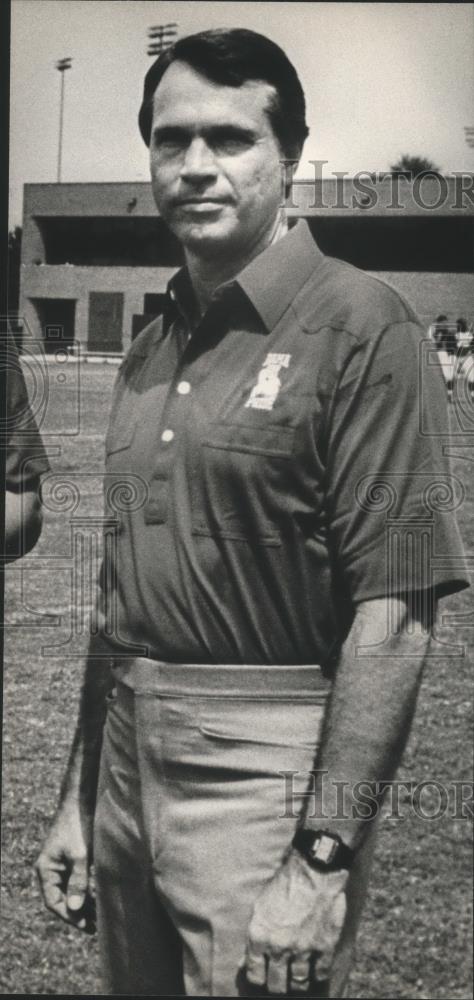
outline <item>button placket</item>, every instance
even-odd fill
[[[164,428],[158,436],[162,447],[158,449],[156,464],[150,482],[150,498],[144,510],[145,524],[160,524],[165,523],[168,517],[169,492],[175,449],[171,445],[175,441],[177,431],[183,418],[183,413],[177,408],[182,405],[178,397],[187,397],[192,389],[189,381],[181,378],[179,372],[170,387],[162,415],[161,424]]]
[[[188,412],[187,397],[191,397],[195,389],[195,380],[199,381],[203,374],[202,368],[208,368],[209,362],[203,365],[204,337],[206,330],[200,329],[198,341],[193,336],[188,343],[178,363],[175,375],[169,387],[160,422],[159,440],[162,447],[158,449],[156,465],[150,481],[150,499],[144,510],[145,522],[151,524],[165,523],[168,515],[168,500],[177,436],[181,427],[184,423]],[[193,383],[185,377],[192,368],[195,376]]]

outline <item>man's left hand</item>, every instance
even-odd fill
[[[329,978],[335,949],[339,940],[346,913],[345,889],[349,872],[343,869],[327,873],[314,870],[296,850],[292,850],[286,861],[267,884],[256,902],[249,928],[246,958],[246,975],[250,983],[267,987],[269,992],[285,994],[290,991],[307,991],[313,979],[324,980]]]

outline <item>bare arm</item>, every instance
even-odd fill
[[[108,657],[88,655],[78,721],[66,773],[62,785],[57,812],[37,862],[37,870],[45,903],[56,915],[86,931],[94,930],[93,904],[90,891],[89,875],[92,858],[92,834],[106,705],[105,698],[112,684]]]
[[[62,784],[60,796],[59,809],[67,802],[77,802],[85,815],[94,814],[104,724],[106,713],[106,696],[113,686],[110,668],[110,657],[95,655],[90,651],[87,659],[81,696],[78,720],[67,769]]]
[[[311,807],[303,820],[305,826],[328,830],[339,835],[352,849],[359,849],[371,825],[367,820],[351,813],[351,806],[358,804],[353,789],[357,781],[384,782],[392,778],[399,763],[411,726],[423,665],[429,642],[429,633],[417,614],[403,601],[397,597],[366,602],[359,606],[349,635],[343,647],[325,720],[321,745],[316,764],[320,779],[316,786],[316,820],[310,818]],[[267,984],[269,991],[286,994],[288,987],[288,961],[292,960],[291,971],[308,983],[313,956],[317,954],[316,976],[322,979],[328,979],[334,953],[344,922],[346,909],[345,894],[348,872],[343,869],[327,873],[314,870],[293,847],[284,862],[257,899],[249,929],[247,953],[247,976],[255,984]],[[349,818],[339,818],[335,782],[345,782],[348,792],[345,811]],[[294,979],[291,983],[293,989],[303,988]],[[326,771],[326,782],[321,776]]]
[[[364,838],[369,825],[364,817],[359,818],[354,786],[361,781],[371,783],[377,805],[382,801],[383,787],[376,789],[376,782],[391,781],[398,766],[410,731],[424,662],[429,643],[429,625],[401,599],[393,597],[365,602],[359,605],[351,630],[342,651],[325,720],[321,745],[316,764],[319,775],[316,783],[317,813],[326,817],[324,822],[305,817],[304,825],[325,828],[339,834],[350,847],[357,847]],[[338,813],[337,794],[333,781],[346,782],[348,818],[340,819],[331,818]],[[322,777],[323,772],[327,772],[326,782]]]

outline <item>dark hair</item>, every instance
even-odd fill
[[[309,131],[305,119],[305,98],[296,70],[282,49],[268,38],[250,30],[240,29],[217,29],[200,32],[180,39],[162,53],[149,69],[145,77],[143,99],[138,118],[141,135],[148,147],[151,139],[152,107],[154,94],[167,68],[175,61],[185,62],[211,81],[229,86],[240,87],[246,80],[259,80],[272,85],[276,91],[276,98],[271,102],[267,111],[272,127],[285,158],[298,159]]]

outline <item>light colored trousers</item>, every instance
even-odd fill
[[[256,896],[280,865],[292,839],[305,795],[311,813],[311,798],[307,795],[326,703],[327,684],[317,667],[228,667],[164,664],[139,659],[116,667],[117,693],[109,707],[104,739],[96,817],[94,857],[104,990],[112,994],[171,996],[265,996],[267,992],[247,983],[243,969],[247,931]],[[348,913],[330,982],[311,987],[310,996],[342,997],[352,959],[353,945],[363,903],[374,839],[371,833],[358,857],[348,884]]]

